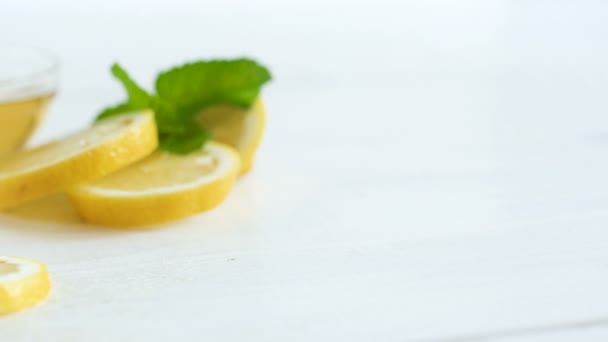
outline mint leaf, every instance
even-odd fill
[[[156,80],[156,94],[152,94],[137,84],[120,64],[113,64],[111,70],[114,77],[119,80],[126,92],[128,98],[123,102],[104,110],[96,117],[97,121],[139,110],[150,109],[154,111],[158,131],[160,148],[173,153],[185,154],[201,148],[212,134],[195,120],[197,114],[206,107],[219,104],[229,104],[249,108],[258,97],[262,86],[272,78],[269,70],[250,59],[237,59],[235,60],[218,60],[194,62],[162,72]]]
[[[174,105],[180,113],[187,116],[196,114],[207,106],[219,104],[230,104],[249,109],[259,95],[262,86],[273,78],[268,69],[252,60],[244,59],[202,61],[186,64],[161,73],[156,80],[156,91],[159,96]]]
[[[96,121],[138,110],[146,109],[149,108],[155,110],[154,105],[155,99],[145,90],[137,84],[119,64],[116,63],[111,66],[111,72],[120,82],[123,86],[127,94],[127,100],[120,104],[108,108],[104,110],[96,117]]]
[[[124,88],[127,93],[128,99],[127,101],[132,108],[136,108],[140,109],[147,108],[152,101],[152,96],[145,90],[136,83],[129,75],[119,64],[116,63],[111,66],[111,72],[122,84]]]
[[[186,128],[180,132],[160,133],[160,140],[159,144],[160,148],[169,152],[177,154],[187,154],[195,150],[199,149],[209,140],[211,136],[210,132],[206,130],[199,125],[194,123],[182,127]]]
[[[100,112],[96,118],[96,121],[98,121],[111,117],[124,114],[126,113],[134,110],[131,105],[132,104],[126,103],[122,103],[111,107],[109,107]]]
[[[120,65],[114,64],[111,69],[112,73],[122,84],[127,94],[127,101],[117,105],[106,109],[97,116],[97,121],[107,118],[128,113],[137,110],[150,109],[154,111],[158,129],[160,148],[173,153],[184,154],[192,151],[201,148],[211,135],[201,127],[194,123],[192,119],[178,114],[173,106],[159,97],[150,94],[136,83]]]

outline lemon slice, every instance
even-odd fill
[[[82,218],[93,223],[112,226],[142,226],[171,221],[214,208],[223,201],[232,187],[239,170],[240,163],[238,154],[230,147],[219,143],[210,142],[202,149],[183,156],[158,151],[137,163],[92,183],[74,187],[69,193],[71,199]]]
[[[18,311],[22,309],[36,305],[46,299],[50,291],[51,286],[47,269],[45,265],[35,261],[22,258],[4,256],[0,256],[0,316]]]
[[[131,114],[105,120],[85,130],[64,138],[33,149],[18,152],[0,162],[0,209],[15,207],[20,204],[53,193],[61,191],[73,185],[94,180],[126,166],[150,154],[158,146],[156,126],[152,113]]]
[[[205,127],[211,130],[214,140],[227,144],[235,148],[241,156],[241,165],[240,174],[242,175],[248,172],[252,167],[255,155],[261,142],[265,127],[266,121],[266,117],[265,108],[262,100],[258,99],[254,105],[248,110],[244,110],[236,106],[224,105],[213,106],[198,114],[198,121]]]

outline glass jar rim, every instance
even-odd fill
[[[30,71],[18,76],[12,76],[4,77],[0,74],[0,83],[11,82],[22,82],[30,79],[34,79],[57,72],[60,66],[60,60],[54,53],[47,49],[35,46],[12,44],[8,44],[0,47],[0,54],[4,51],[16,51],[33,56],[39,57],[43,62],[41,67],[34,68]]]

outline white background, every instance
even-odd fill
[[[602,341],[608,340],[608,110],[608,21],[608,3],[601,1],[221,1],[6,1],[0,4],[0,40],[53,48],[63,61],[61,89],[37,142],[89,124],[97,110],[122,99],[122,91],[109,75],[109,64],[119,61],[149,88],[157,71],[190,59],[247,55],[270,65],[276,80],[264,91],[269,113],[269,128],[254,172],[238,183],[227,203],[212,212],[154,230],[124,233],[96,227],[27,222],[0,216],[0,249],[3,253],[37,258],[49,264],[56,287],[47,305],[0,320],[0,341],[165,341],[170,339],[221,341]]]

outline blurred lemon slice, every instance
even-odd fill
[[[158,146],[156,124],[151,113],[146,112],[127,115],[105,120],[87,129],[62,139],[28,150],[18,152],[0,161],[0,209],[10,208],[34,199],[63,190],[73,185],[94,180],[126,166],[150,154]]]
[[[35,261],[22,258],[4,256],[0,256],[0,315],[12,313],[35,305],[46,299],[50,291],[51,286],[47,269],[45,265]]]
[[[241,163],[240,176],[246,173],[251,169],[254,160],[255,154],[261,142],[265,127],[266,121],[265,107],[261,99],[258,99],[250,109],[246,110],[235,106],[227,105],[220,105],[211,107],[199,113],[198,118],[199,122],[213,133],[213,139],[231,146],[235,148],[241,157]]]
[[[87,221],[98,224],[123,227],[148,225],[171,221],[213,208],[223,201],[232,187],[239,170],[239,155],[230,147],[219,143],[209,142],[200,150],[184,156],[171,154],[161,151],[157,151],[143,160],[133,165],[94,182],[73,188],[69,193],[71,199],[81,216]]]

